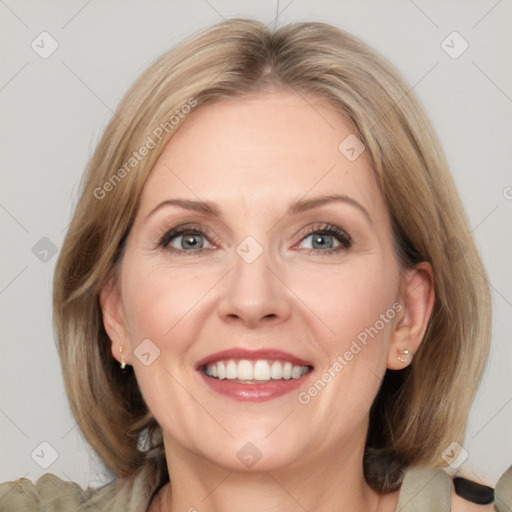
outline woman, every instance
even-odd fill
[[[196,36],[159,58],[128,91],[99,143],[85,174],[80,198],[57,264],[54,287],[54,314],[66,387],[75,418],[88,441],[118,478],[108,486],[86,492],[49,474],[35,485],[24,479],[0,487],[0,510],[102,510],[107,511],[342,510],[375,511],[511,510],[512,468],[503,475],[494,491],[464,479],[453,479],[441,468],[454,463],[463,440],[468,412],[486,360],[490,335],[490,304],[488,284],[451,177],[435,136],[419,104],[395,70],[366,45],[336,28],[321,23],[298,23],[272,32],[259,22],[232,18]]]

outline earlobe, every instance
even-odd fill
[[[102,312],[102,316],[105,329],[111,341],[111,349],[113,357],[121,363],[129,364],[128,350],[126,350],[128,343],[128,338],[122,309],[122,305],[119,288],[113,280],[110,280],[108,284],[104,286],[100,294],[100,303]]]
[[[422,262],[413,268],[406,271],[403,275],[400,296],[400,302],[403,306],[402,315],[397,319],[392,336],[388,357],[388,368],[397,370],[402,369],[410,364],[423,339],[432,313],[435,298],[432,266],[427,262]]]

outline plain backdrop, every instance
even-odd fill
[[[1,254],[0,281],[1,318],[0,403],[0,482],[24,476],[34,480],[48,471],[83,485],[96,486],[110,478],[83,439],[68,409],[52,328],[51,313],[51,285],[55,263],[76,199],[77,184],[101,132],[126,89],[152,60],[188,35],[228,17],[251,17],[273,25],[278,6],[274,0],[237,2],[233,0],[143,1],[54,0],[40,3],[27,0],[0,1],[1,31],[1,181],[0,204]],[[512,60],[511,1],[454,1],[398,0],[388,1],[350,0],[284,0],[279,6],[278,26],[295,21],[324,21],[351,32],[378,50],[402,73],[424,106],[439,135],[490,278],[494,305],[494,330],[491,358],[471,414],[464,448],[469,454],[460,469],[473,479],[493,485],[512,462],[512,313],[511,226],[512,210]]]

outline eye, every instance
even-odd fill
[[[346,250],[352,246],[352,238],[344,231],[332,225],[324,225],[322,226],[313,226],[309,229],[307,234],[302,238],[301,243],[306,245],[307,252],[315,254],[326,254],[338,252]]]
[[[200,229],[185,227],[179,227],[167,231],[161,238],[158,245],[173,253],[197,253],[209,248],[211,244],[210,243],[205,232]]]
[[[351,247],[352,243],[351,237],[344,231],[334,225],[326,224],[311,226],[299,244],[309,254],[322,254],[322,255],[344,251]],[[207,231],[200,228],[193,228],[189,226],[179,226],[165,232],[165,234],[159,239],[158,246],[164,248],[168,251],[175,254],[197,254],[216,246],[210,242]]]

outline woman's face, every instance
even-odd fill
[[[361,455],[367,430],[369,409],[387,367],[401,364],[396,357],[401,323],[405,317],[401,299],[399,267],[394,254],[389,216],[366,159],[349,124],[324,103],[282,92],[208,104],[191,113],[163,151],[145,183],[136,219],[128,239],[117,285],[102,296],[103,308],[116,323],[112,351],[117,359],[122,344],[127,364],[132,364],[146,403],[162,427],[167,449],[180,450],[226,468],[241,470],[254,466],[259,470],[299,466],[338,453]]]

